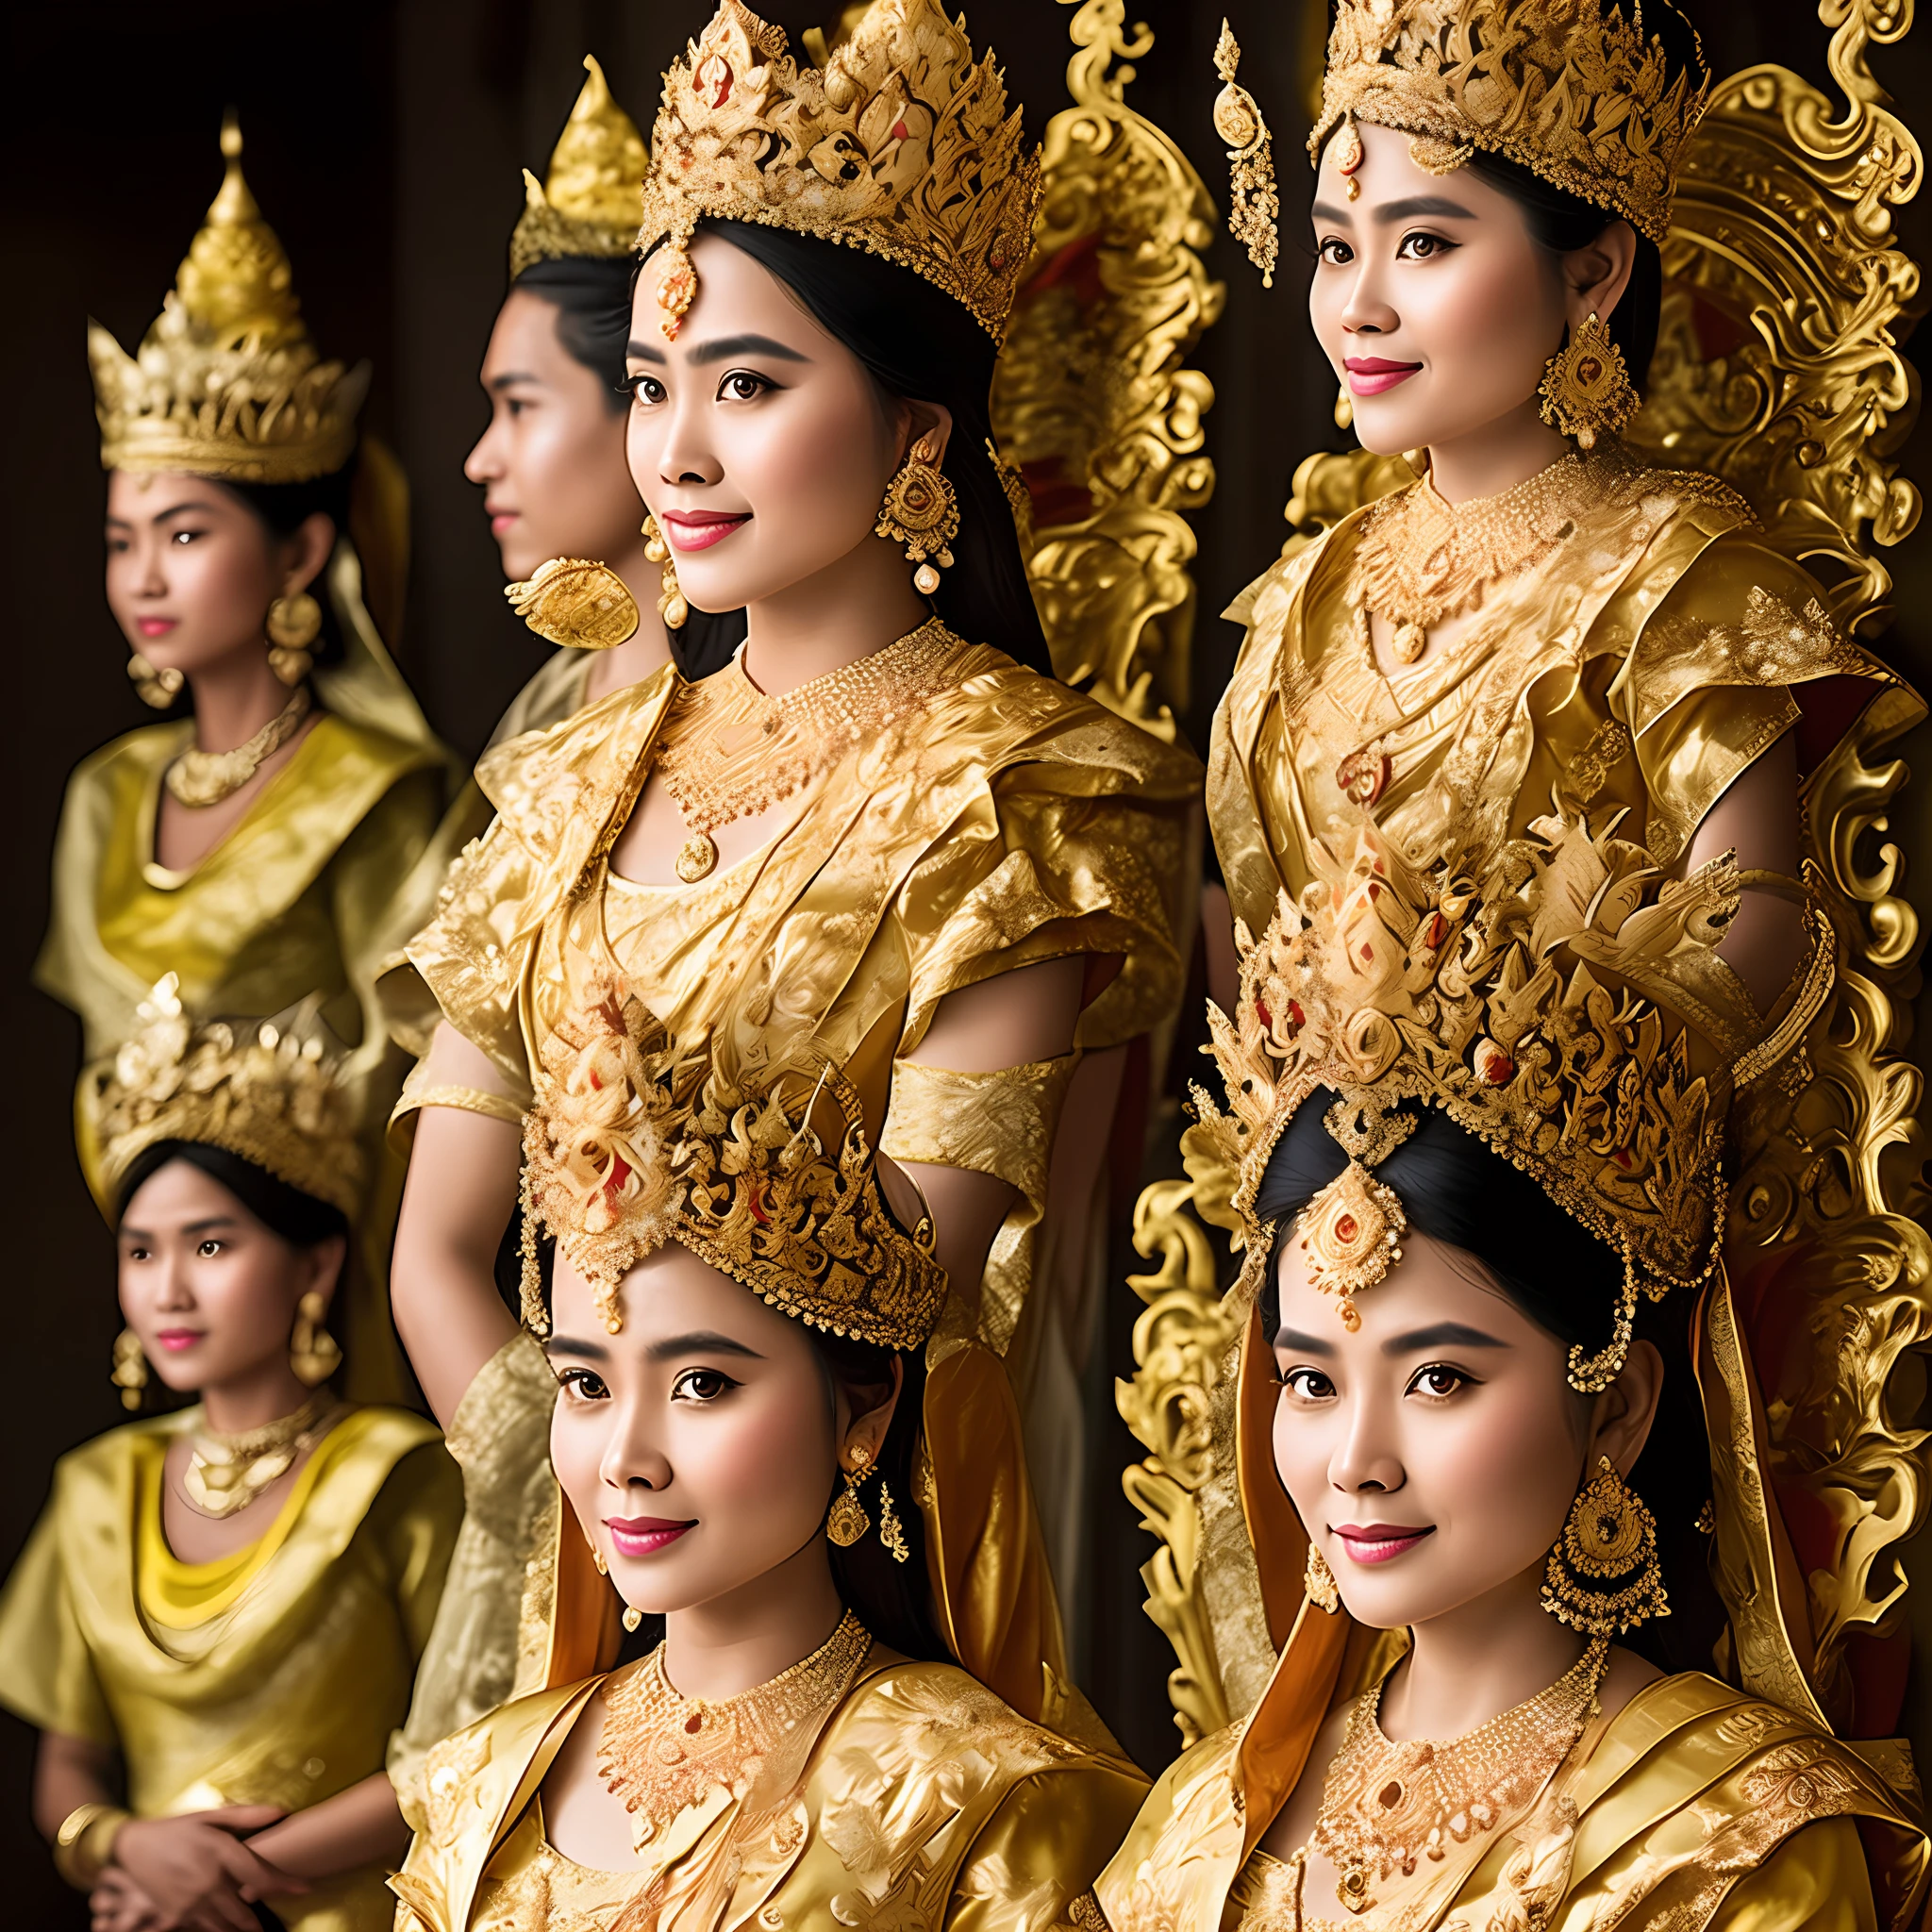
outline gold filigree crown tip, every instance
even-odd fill
[[[1031,251],[1033,219],[1041,191],[1038,153],[1024,141],[1019,111],[1008,112],[1004,81],[991,55],[976,60],[963,26],[931,0],[874,0],[818,68],[797,64],[781,32],[736,0],[726,0],[665,78],[637,241],[646,253],[667,240],[676,252],[658,282],[664,333],[674,337],[697,291],[685,248],[699,220],[709,218],[763,223],[866,251],[912,271],[960,302],[996,341],[1001,338]]]
[[[168,974],[137,1009],[136,1029],[110,1060],[90,1071],[83,1088],[83,1107],[95,1171],[90,1177],[105,1207],[142,1153],[166,1140],[219,1146],[353,1218],[360,1200],[363,1157],[356,1136],[355,1108],[341,1082],[340,1060],[325,1048],[312,1006],[301,1007],[285,1023],[263,1022],[243,1027],[222,1022],[195,1025],[182,1008],[177,974]]]
[[[839,1069],[824,1060],[728,1076],[678,1051],[658,1024],[618,983],[594,977],[573,988],[570,1012],[544,1043],[525,1133],[525,1315],[531,1327],[544,1329],[534,1235],[541,1224],[591,1286],[605,1324],[616,1332],[623,1277],[669,1241],[683,1246],[787,1314],[816,1327],[899,1351],[920,1346],[937,1324],[948,1288],[928,1218],[908,1234],[883,1200],[857,1092]]]
[[[1450,171],[1475,150],[1497,154],[1632,225],[1659,246],[1669,232],[1676,169],[1707,104],[1711,84],[1698,47],[1698,76],[1673,71],[1660,40],[1644,35],[1641,8],[1603,10],[1595,0],[1341,0],[1329,42],[1321,111],[1307,144],[1316,164],[1331,133],[1345,122],[1360,121],[1407,133],[1418,163],[1437,175]]]
[[[309,480],[342,468],[355,445],[355,419],[367,388],[368,370],[322,361],[302,321],[288,258],[247,187],[242,167],[241,131],[231,113],[222,127],[225,177],[158,316],[132,358],[98,322],[89,324],[89,357],[95,388],[103,468],[142,472],[184,471],[240,482],[275,484]]]
[[[525,169],[525,204],[512,235],[508,260],[512,281],[539,260],[583,257],[618,259],[633,253],[641,188],[650,158],[638,126],[611,95],[604,72],[593,55],[585,55],[587,77],[551,157],[545,182]]]

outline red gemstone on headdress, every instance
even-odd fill
[[[1507,1084],[1514,1074],[1516,1064],[1511,1057],[1498,1052],[1491,1055],[1487,1059],[1482,1070],[1484,1077],[1489,1084],[1499,1087]]]
[[[1256,1010],[1264,1027],[1272,1028],[1273,1024],[1271,1012],[1264,1001],[1257,997],[1255,1002]]]
[[[1354,1241],[1358,1232],[1358,1223],[1352,1214],[1343,1214],[1335,1222],[1333,1231],[1338,1239],[1345,1242]]]
[[[1622,1169],[1627,1172],[1635,1167],[1635,1158],[1628,1147],[1619,1147],[1611,1150],[1611,1158]]]
[[[1297,1001],[1291,1000],[1289,1004],[1289,1014],[1292,1025],[1298,1030],[1305,1023],[1305,1016],[1303,1008]]]
[[[1433,914],[1425,936],[1425,945],[1432,950],[1441,946],[1447,931],[1446,922],[1440,911]]]
[[[608,1192],[614,1192],[622,1189],[633,1171],[629,1165],[621,1155],[613,1153],[611,1159],[611,1173],[605,1185]]]

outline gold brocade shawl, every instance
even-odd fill
[[[125,1762],[130,1808],[153,1817],[241,1803],[305,1808],[382,1770],[388,1738],[407,1711],[412,1677],[435,1614],[461,1508],[458,1477],[428,1423],[397,1409],[352,1409],[323,1440],[276,1521],[250,1551],[207,1565],[160,1559],[161,1464],[170,1441],[198,1422],[198,1407],[115,1429],[60,1458],[51,1497],[0,1597],[0,1700],[33,1726],[113,1748]],[[290,1932],[375,1932],[391,1922],[380,1873],[363,1869],[275,1905]]]
[[[1122,1760],[1083,1750],[1024,1721],[957,1667],[910,1662],[874,1643],[853,1689],[825,1719],[795,1787],[754,1807],[718,1789],[666,1827],[659,1863],[636,1874],[633,1895],[652,1887],[655,1932],[737,1932],[737,1928],[860,1926],[954,1932],[1049,1932],[1067,1925],[1071,1902],[1088,1890],[1145,1794],[1145,1780]],[[553,1909],[541,1860],[520,1831],[549,1767],[597,1690],[602,1678],[517,1701],[433,1750],[427,1765],[428,1817],[392,1887],[405,1903],[397,1932],[576,1932],[585,1923]]]
[[[1587,1736],[1533,1815],[1454,1848],[1421,1895],[1404,1895],[1401,1932],[1487,1932],[1491,1927],[1585,1932],[1613,1924],[1637,1932],[1702,1932],[1707,1926],[1767,1932],[1831,1924],[1851,1932],[1908,1925],[1923,1898],[1929,1851],[1924,1832],[1856,1751],[1792,1714],[1694,1672],[1656,1681]],[[1269,1921],[1241,1914],[1257,1890],[1247,1862],[1279,1804],[1252,1803],[1242,1745],[1250,1724],[1237,1724],[1200,1741],[1164,1774],[1096,1890],[1113,1932],[1213,1932]],[[1305,1901],[1309,1919],[1342,1917],[1328,1897]],[[1384,1932],[1396,1922],[1379,1915],[1363,1923]]]
[[[1310,874],[1301,856],[1316,839],[1333,841],[1360,812],[1337,778],[1343,760],[1357,753],[1389,759],[1386,787],[1373,808],[1376,823],[1413,866],[1462,857],[1472,871],[1549,809],[1554,789],[1600,812],[1630,808],[1619,835],[1645,845],[1662,864],[1674,860],[1713,802],[1742,770],[1801,719],[1790,689],[1843,675],[1885,685],[1896,680],[1828,623],[1812,578],[1752,537],[1744,502],[1706,476],[1638,468],[1543,562],[1491,589],[1465,637],[1443,654],[1388,678],[1366,658],[1355,633],[1349,580],[1368,509],[1359,510],[1258,578],[1224,614],[1249,630],[1214,723],[1208,792],[1209,820],[1234,911],[1258,934],[1272,916],[1281,886],[1297,894]]]

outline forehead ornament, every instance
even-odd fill
[[[1360,1319],[1354,1297],[1381,1283],[1402,1257],[1400,1242],[1407,1231],[1407,1214],[1393,1189],[1375,1180],[1358,1159],[1352,1158],[1341,1174],[1315,1195],[1296,1219],[1295,1236],[1311,1287],[1338,1297],[1341,1319],[1352,1333],[1359,1328]]]

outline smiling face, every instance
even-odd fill
[[[327,556],[325,543],[312,569],[296,558],[310,547],[304,536],[277,542],[250,507],[210,479],[182,473],[139,474],[114,470],[108,479],[106,584],[108,605],[132,648],[159,669],[175,669],[192,675],[239,653],[265,653],[264,621],[272,599],[305,587]],[[308,519],[334,540],[327,518]]]
[[[674,342],[662,338],[657,286],[667,270],[664,251],[646,261],[639,277],[626,365],[634,389],[627,438],[631,474],[674,551],[680,586],[691,605],[708,611],[730,610],[806,585],[870,549],[905,575],[897,552],[874,533],[885,491],[910,440],[947,412],[916,410],[884,396],[858,358],[817,324],[774,275],[717,235],[699,234],[690,250],[699,290]]]
[[[608,561],[636,545],[642,511],[625,456],[625,411],[606,380],[570,353],[559,338],[557,304],[529,290],[513,289],[498,313],[479,376],[492,411],[489,425],[464,462],[464,475],[484,489],[484,506],[508,577],[525,578],[553,557],[583,557]]]
[[[1354,426],[1364,447],[1381,454],[1451,443],[1512,416],[1533,422],[1545,365],[1560,345],[1574,305],[1559,258],[1536,242],[1520,204],[1466,168],[1437,176],[1414,162],[1406,134],[1365,124],[1358,128],[1364,156],[1353,177],[1360,192],[1353,202],[1328,150],[1319,170],[1312,216],[1317,260],[1310,288],[1310,315],[1319,342],[1353,400]]]
[[[293,1245],[258,1220],[227,1188],[190,1161],[175,1159],[157,1169],[129,1198],[118,1232],[121,1310],[161,1382],[178,1392],[245,1382],[268,1364],[286,1361],[298,1302],[311,1289],[331,1295],[342,1260],[344,1241],[337,1235],[308,1250]]]
[[[842,1453],[883,1441],[891,1403],[854,1425],[849,1405],[833,1386],[804,1325],[777,1312],[726,1275],[673,1243],[633,1267],[622,1286],[620,1332],[608,1334],[589,1285],[559,1250],[555,1267],[548,1357],[561,1385],[552,1424],[552,1463],[579,1523],[602,1554],[625,1603],[649,1613],[670,1613],[720,1602],[747,1590],[823,1537]]]
[[[1567,1386],[1565,1347],[1488,1282],[1470,1257],[1412,1229],[1396,1266],[1357,1302],[1361,1325],[1352,1333],[1338,1317],[1335,1297],[1309,1285],[1300,1242],[1284,1241],[1278,1269],[1282,1317],[1274,1350],[1282,1385],[1273,1433],[1276,1467],[1299,1515],[1335,1574],[1346,1609],[1365,1625],[1391,1629],[1427,1622],[1503,1588],[1535,1587],[1582,1478],[1592,1405]]]

